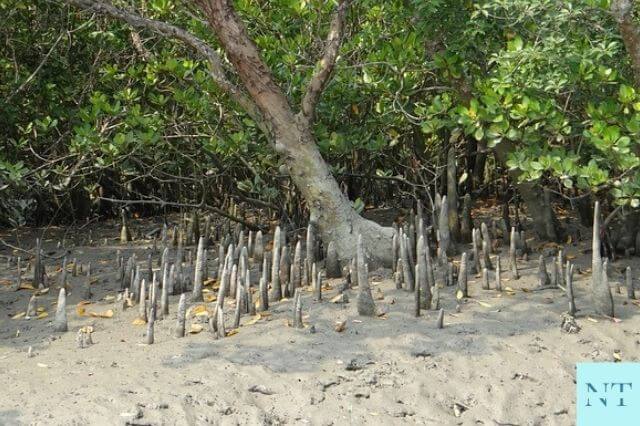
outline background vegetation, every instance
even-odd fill
[[[456,148],[461,193],[470,192],[476,198],[490,195],[507,182],[534,181],[551,190],[556,204],[575,209],[575,201],[589,196],[634,208],[640,206],[639,152],[640,100],[628,54],[607,0],[562,1],[558,0],[396,0],[378,1],[362,0],[350,6],[344,40],[333,77],[318,107],[315,131],[322,154],[355,206],[397,204],[397,198],[430,200],[441,187],[448,146]],[[144,214],[163,210],[162,201],[220,207],[233,197],[299,220],[301,200],[256,124],[224,95],[208,77],[205,65],[184,45],[50,0],[0,0],[0,99],[0,225],[79,220],[95,215],[113,215],[117,207],[105,199],[148,199],[160,204],[138,207]],[[299,100],[323,46],[334,3],[326,0],[237,0],[235,4],[276,77],[291,99]],[[143,16],[175,23],[216,45],[206,24],[188,2],[165,0],[133,1]],[[494,148],[505,147],[507,157],[492,156]],[[130,8],[131,2],[116,1],[116,5]]]

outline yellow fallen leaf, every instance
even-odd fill
[[[198,305],[197,305],[191,308],[192,313],[195,315],[199,315],[206,314],[207,310],[206,305],[202,304]]]
[[[207,286],[212,285],[217,282],[217,280],[212,278],[211,278],[209,279],[208,279],[203,282],[203,286]]]
[[[255,315],[251,320],[247,321],[244,325],[252,325],[258,322],[261,318],[261,316],[259,315]]]
[[[14,320],[22,318],[26,316],[26,312],[20,312],[10,318]]]
[[[456,299],[461,300],[464,296],[463,292],[460,290],[459,289],[456,293]]]
[[[103,318],[112,318],[114,314],[113,310],[109,309],[109,310],[102,312],[89,312],[89,315],[92,317]]]
[[[39,313],[44,312],[45,310],[45,308],[41,306],[37,307],[36,311]]]
[[[524,288],[520,289],[524,292],[529,293],[530,291],[530,289],[526,288]]]
[[[48,313],[45,311],[46,312],[42,312],[38,314],[37,319],[42,319],[48,317]]]
[[[146,324],[146,321],[143,319],[139,317],[138,317],[132,321],[132,324],[135,325],[142,325]]]
[[[513,292],[516,291],[511,288],[512,287],[507,286],[506,288],[505,286],[503,290],[505,291],[509,291]]]
[[[215,294],[211,293],[209,294],[205,294],[203,297],[205,302],[209,303],[213,302],[217,300],[217,296]]]
[[[204,328],[202,324],[192,323],[188,331],[191,334],[196,334],[201,332]]]
[[[22,290],[33,290],[35,289],[31,283],[21,283],[20,287],[17,289]]]
[[[239,333],[239,331],[238,329],[234,329],[232,330],[231,330],[226,333],[226,337],[229,337],[235,335]]]
[[[619,362],[620,361],[622,361],[622,359],[619,353],[615,352],[613,354],[614,359]]]

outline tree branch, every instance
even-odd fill
[[[249,222],[243,219],[232,215],[219,208],[205,204],[205,203],[196,204],[172,202],[161,200],[140,199],[136,200],[117,199],[106,197],[96,197],[98,199],[117,204],[132,205],[146,204],[149,205],[158,205],[162,207],[168,206],[173,207],[177,207],[201,209],[208,210],[218,214],[231,220],[242,224],[255,231],[262,229],[259,225]]]
[[[631,59],[631,63],[634,75],[634,79],[637,86],[640,86],[640,27],[633,19],[633,0],[612,0],[610,7],[611,12],[617,22],[625,47]]]
[[[316,65],[315,72],[310,81],[303,99],[301,106],[303,115],[308,119],[310,123],[314,121],[315,110],[321,95],[329,80],[338,56],[339,51],[344,31],[344,25],[346,12],[351,0],[341,0],[333,15],[323,55],[319,62]]]
[[[280,131],[286,131],[295,121],[295,116],[282,89],[278,86],[268,65],[264,62],[256,45],[248,35],[242,21],[237,14],[230,0],[194,0],[206,17],[211,27],[252,100],[253,100],[267,121]],[[279,140],[282,135],[276,135]]]
[[[108,3],[97,0],[63,0],[67,3],[85,10],[96,12],[100,14],[107,15],[125,22],[136,28],[146,29],[165,37],[179,40],[193,49],[209,63],[209,74],[216,84],[254,120],[267,135],[271,135],[271,130],[254,102],[241,90],[227,78],[221,58],[216,51],[204,41],[183,29],[168,23],[143,17],[134,12],[118,8]]]

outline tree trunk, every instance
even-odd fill
[[[616,20],[626,49],[630,57],[636,85],[640,87],[640,27],[634,22],[633,17],[634,2],[631,0],[612,0],[610,6],[612,14]]]
[[[372,266],[380,264],[390,266],[392,262],[391,243],[393,231],[363,218],[356,213],[351,203],[343,194],[320,154],[312,131],[316,105],[330,77],[338,55],[344,28],[345,15],[351,0],[340,0],[331,22],[323,53],[307,86],[298,113],[294,112],[284,92],[277,84],[270,69],[262,59],[258,48],[248,35],[242,21],[235,11],[231,0],[196,0],[195,4],[200,8],[217,38],[243,87],[238,87],[226,76],[228,72],[220,56],[215,49],[189,32],[165,22],[153,20],[97,0],[65,0],[82,8],[109,15],[135,26],[148,29],[166,37],[176,38],[191,47],[209,62],[209,75],[222,90],[247,113],[274,144],[274,148],[287,168],[294,183],[306,201],[311,214],[311,220],[317,223],[324,243],[333,241],[340,260],[345,261],[352,258],[356,251],[357,236],[361,234],[366,254],[366,262]]]
[[[549,193],[544,190],[537,182],[528,182],[530,181],[519,182],[518,178],[522,173],[518,170],[509,170],[509,176],[513,181],[525,204],[529,215],[533,221],[533,229],[539,239],[557,242],[561,240],[561,228],[550,203]],[[494,149],[494,153],[498,161],[505,164],[509,153],[515,149],[512,143],[505,141],[501,141]]]
[[[306,201],[311,214],[311,220],[317,223],[323,240],[327,244],[333,240],[341,262],[351,259],[356,251],[357,236],[361,234],[367,257],[367,264],[390,266],[392,262],[391,243],[393,231],[363,218],[356,213],[351,203],[343,194],[318,149],[312,132],[313,104],[307,104],[313,96],[312,91],[318,89],[317,78],[323,77],[322,70],[327,63],[325,54],[320,72],[312,79],[300,113],[295,114],[282,91],[276,84],[268,67],[261,58],[257,48],[247,35],[245,29],[228,0],[199,0],[198,2],[247,91],[267,122],[275,141],[275,149],[286,166],[293,181]]]

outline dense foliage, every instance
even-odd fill
[[[635,207],[640,206],[640,144],[640,88],[635,88],[626,52],[606,0],[561,1],[557,0],[389,0],[384,2],[365,0],[351,5],[343,46],[333,77],[319,105],[315,130],[322,153],[355,203],[382,203],[399,193],[428,199],[441,175],[450,136],[460,130],[463,137],[456,139],[462,185],[478,194],[491,183],[485,171],[485,154],[500,144],[509,144],[507,167],[517,172],[512,178],[536,180],[569,197],[592,192]],[[111,213],[111,205],[99,198],[162,200],[219,205],[228,197],[260,199],[274,206],[294,206],[299,202],[295,189],[280,171],[269,141],[254,122],[224,95],[209,78],[206,64],[184,45],[109,19],[79,11],[56,0],[0,0],[1,29],[0,60],[0,139],[0,225],[16,225],[31,220],[78,219],[94,213]],[[282,87],[296,105],[321,53],[334,3],[321,0],[237,0],[235,4]],[[144,16],[174,23],[217,45],[205,23],[188,2],[153,0],[135,3]],[[117,6],[130,7],[130,2],[117,1]]]

